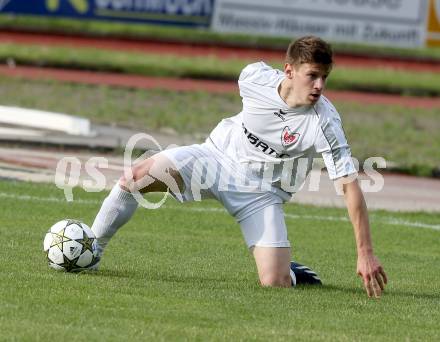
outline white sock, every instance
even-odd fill
[[[119,184],[116,184],[104,201],[95,219],[91,228],[98,240],[99,250],[101,255],[111,238],[117,231],[121,227],[131,218],[138,206],[138,203],[131,193],[122,189]]]

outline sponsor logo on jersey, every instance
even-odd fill
[[[285,119],[284,115],[285,115],[288,113],[286,112],[281,109],[277,112],[274,112],[273,114],[278,117],[283,121],[285,121]]]
[[[277,153],[277,151],[264,142],[260,140],[257,136],[247,130],[243,123],[242,125],[243,129],[246,136],[249,142],[264,153],[271,156],[278,158],[282,158],[289,157],[289,155],[284,153]]]
[[[290,146],[294,144],[299,140],[300,134],[295,132],[292,132],[288,126],[285,126],[282,132],[281,137],[281,142],[284,147]]]
[[[281,109],[277,112],[273,112],[273,115],[278,116],[281,120],[286,121],[286,118],[283,116],[287,114],[288,113]]]

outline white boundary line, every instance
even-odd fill
[[[404,226],[412,228],[423,228],[440,231],[440,225],[409,221],[391,217],[377,220],[377,221],[386,224],[400,226]],[[28,201],[47,202],[54,202],[58,203],[66,201],[64,198],[54,197],[44,197],[25,195],[19,195],[0,192],[0,198],[5,198]],[[325,221],[347,222],[348,218],[340,216],[301,215],[287,213],[285,216],[288,219],[300,219]],[[162,208],[174,210],[183,210],[195,212],[211,212],[226,213],[225,209],[209,207],[205,208],[190,208],[183,206],[170,206],[164,205]],[[101,201],[93,200],[76,199],[74,203],[89,205],[98,205],[102,203]]]

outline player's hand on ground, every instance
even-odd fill
[[[382,266],[377,258],[372,254],[367,255],[362,255],[358,256],[357,267],[357,274],[362,278],[368,297],[372,297],[379,298],[384,290],[385,286],[387,283],[387,277],[385,272]]]

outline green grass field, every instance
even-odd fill
[[[290,238],[293,244],[295,258],[314,267],[326,284],[319,288],[301,287],[294,289],[264,289],[259,287],[254,263],[245,246],[238,225],[213,201],[180,205],[170,198],[162,209],[150,211],[140,209],[109,246],[99,272],[78,275],[59,273],[48,268],[42,248],[43,235],[52,224],[63,218],[78,218],[90,225],[105,194],[75,191],[75,202],[64,202],[62,191],[50,185],[0,181],[0,195],[2,206],[0,229],[2,248],[0,264],[0,322],[1,340],[33,341],[40,340],[73,340],[77,341],[112,340],[274,340],[401,341],[406,340],[439,341],[440,301],[439,246],[440,214],[373,212],[371,218],[376,253],[383,263],[390,280],[384,296],[379,300],[367,298],[355,273],[355,247],[350,225],[343,210],[290,205],[285,206]]]
[[[214,56],[199,56],[195,57],[152,53],[101,50],[93,48],[76,48],[56,46],[48,46],[12,44],[0,44],[0,62],[5,63],[12,60],[18,65],[31,65],[72,69],[106,71],[140,75],[185,78],[224,80],[236,81],[242,68],[250,63],[259,61],[250,59],[224,59]],[[327,89],[356,90],[418,96],[440,96],[440,75],[436,73],[405,70],[359,67],[345,67],[336,65],[327,84]],[[283,55],[281,51],[279,60],[265,60],[275,68],[282,68]]]

